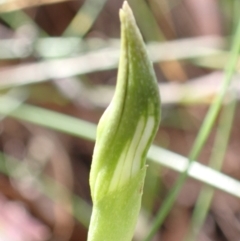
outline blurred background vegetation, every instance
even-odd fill
[[[91,208],[91,202],[88,180],[97,122],[113,96],[116,79],[120,42],[120,25],[118,12],[122,5],[123,0],[2,0],[0,4],[0,180],[0,241],[77,241],[86,240]],[[149,231],[154,225],[158,211],[177,178],[184,168],[189,153],[209,107],[214,101],[226,75],[224,69],[232,55],[230,51],[240,16],[240,0],[129,0],[154,65],[159,84],[162,102],[162,122],[155,141],[155,147],[149,155],[149,166],[143,198],[143,204],[134,240],[144,240]],[[239,61],[231,83],[223,102],[222,109],[198,158],[200,165],[195,165],[164,222],[151,240],[175,241],[179,240],[224,241],[240,241],[240,147],[240,111],[238,103],[240,87],[239,82]],[[234,55],[238,56],[239,52],[235,50]],[[210,169],[204,166],[210,165]]]

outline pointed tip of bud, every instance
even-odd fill
[[[125,9],[123,10],[128,11],[130,9],[129,5],[127,1],[124,1],[123,4],[122,9]]]
[[[132,21],[135,22],[135,17],[134,19],[133,13],[127,1],[124,1],[121,9],[120,10],[120,19],[122,23],[125,17],[126,19],[127,17],[127,19]]]
[[[125,14],[123,9],[120,9],[119,12],[120,21],[123,22],[123,19]]]

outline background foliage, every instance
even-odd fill
[[[119,0],[80,0],[76,1],[60,0],[9,0],[0,2],[0,124],[1,128],[0,145],[0,226],[0,239],[5,241],[86,240],[87,229],[91,210],[91,203],[88,180],[97,121],[110,101],[114,91],[119,53],[119,44],[120,26],[118,12],[123,2]],[[153,147],[149,153],[148,171],[143,199],[143,205],[136,231],[135,240],[162,240],[166,241],[185,240],[240,240],[240,200],[239,125],[240,113],[238,101],[239,97],[239,52],[240,32],[239,28],[240,4],[239,0],[204,0],[200,1],[186,0],[128,0],[144,38],[157,75],[162,101],[162,122]],[[192,164],[188,174],[184,172],[188,158],[199,161]],[[179,179],[179,172],[183,174]]]

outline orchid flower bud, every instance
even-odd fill
[[[91,193],[93,201],[93,211],[89,230],[88,241],[128,241],[132,239],[136,223],[140,208],[142,192],[146,170],[146,164],[145,166],[147,152],[154,138],[158,128],[160,119],[160,100],[158,87],[152,64],[149,60],[143,40],[135,21],[132,11],[125,1],[120,11],[121,29],[121,53],[118,73],[116,90],[113,99],[101,118],[98,125],[96,142],[93,156],[93,160],[90,175],[90,181]]]

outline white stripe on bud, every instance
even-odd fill
[[[145,116],[142,116],[139,121],[136,128],[134,135],[130,142],[126,143],[126,145],[118,161],[109,187],[109,191],[113,191],[118,188],[122,186],[133,176],[137,173],[144,164],[144,160],[146,153],[145,154],[147,145],[151,138],[152,132],[155,125],[155,120],[153,116],[148,117],[147,121],[145,120]]]

